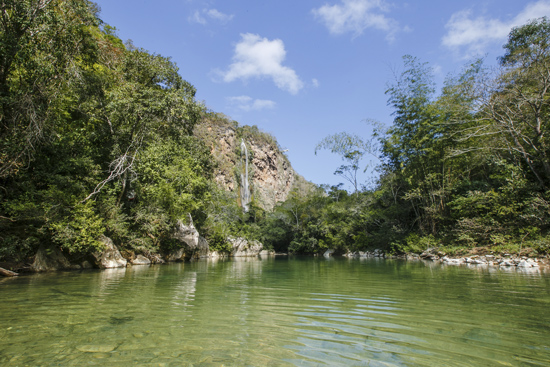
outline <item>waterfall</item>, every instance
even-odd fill
[[[241,166],[243,162],[242,157],[244,153],[245,159],[245,169],[243,174],[241,171],[241,202],[244,212],[248,212],[249,208],[250,198],[250,193],[248,177],[248,154],[246,146],[243,139],[241,139]]]

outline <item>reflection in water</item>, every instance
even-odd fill
[[[111,294],[116,288],[122,279],[126,274],[126,268],[116,268],[112,269],[106,269],[98,273],[98,289],[97,293],[99,297],[103,298]]]
[[[175,287],[175,289],[172,304],[178,307],[192,307],[195,296],[196,287],[197,279],[197,272],[188,272],[183,275],[180,284]]]
[[[508,269],[485,267],[447,266],[431,262],[407,262],[398,260],[360,259],[286,258],[248,258],[120,269],[35,275],[0,283],[0,366],[34,365],[93,366],[116,365],[335,366],[435,366],[550,365],[549,305],[550,278],[546,272],[535,269]]]

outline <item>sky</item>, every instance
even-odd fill
[[[197,88],[196,98],[211,110],[223,113],[243,125],[253,125],[275,136],[296,171],[308,180],[318,184],[336,185],[346,180],[332,173],[343,163],[340,157],[327,151],[314,152],[317,145],[324,137],[344,131],[369,139],[373,130],[366,121],[373,120],[388,126],[392,124],[392,109],[388,107],[385,92],[403,68],[402,56],[413,55],[432,67],[437,85],[441,87],[446,77],[458,74],[465,65],[479,57],[484,57],[486,65],[495,65],[511,29],[537,17],[550,16],[550,0],[527,1],[517,0],[470,0],[456,1],[424,0],[420,1],[346,0],[99,0],[100,18],[106,23],[117,28],[117,34],[124,41],[131,40],[135,46],[170,58],[177,64],[181,76]],[[375,173],[370,169],[360,175],[361,184],[373,185]],[[368,157],[361,164],[373,168],[378,163],[376,157]]]

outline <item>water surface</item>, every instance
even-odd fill
[[[119,365],[166,366],[550,366],[550,275],[538,269],[526,272],[489,268],[472,268],[393,260],[360,259],[285,258],[220,260],[157,266],[135,266],[127,269],[99,270],[32,275],[0,281],[0,366],[90,366]]]

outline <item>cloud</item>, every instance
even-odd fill
[[[464,53],[464,57],[468,58],[476,54],[480,54],[491,44],[505,40],[513,27],[520,26],[526,23],[530,20],[550,15],[550,1],[546,0],[542,0],[528,4],[519,14],[509,21],[504,21],[497,19],[491,19],[481,16],[474,18],[471,10],[466,10],[458,12],[452,15],[445,27],[448,31],[442,39],[442,44],[447,47]]]
[[[233,62],[225,72],[218,72],[222,77],[224,82],[231,82],[240,79],[245,81],[251,78],[271,78],[277,87],[292,94],[296,94],[302,89],[304,85],[294,70],[282,64],[286,56],[284,45],[281,39],[269,40],[266,38],[261,38],[259,35],[247,33],[248,34],[241,34],[241,41],[236,44],[233,58]]]
[[[222,23],[222,24],[226,24],[227,23],[233,19],[234,15],[231,15],[225,14],[221,12],[216,9],[208,9],[210,10],[205,10],[205,14],[212,19],[216,20]]]
[[[276,104],[275,102],[270,100],[266,100],[254,99],[248,96],[237,96],[235,97],[228,97],[227,99],[230,104],[235,106],[240,109],[248,112],[249,111],[255,110],[270,109],[274,108]]]
[[[202,17],[200,12],[199,11],[195,11],[193,15],[188,18],[189,22],[196,23],[203,25],[206,25],[207,23],[206,19],[203,17]]]
[[[320,85],[319,81],[315,78],[312,79],[312,84],[314,88],[320,87],[318,86]]]
[[[188,18],[189,22],[193,23],[197,23],[202,25],[206,25],[208,23],[208,19],[216,21],[222,24],[226,24],[233,19],[234,15],[225,14],[221,12],[216,9],[204,9],[201,11],[195,11],[193,15]]]
[[[368,27],[386,32],[388,40],[392,41],[399,30],[399,26],[397,21],[391,18],[386,17],[383,13],[387,12],[388,8],[383,0],[341,0],[340,4],[332,5],[326,4],[319,8],[311,10],[316,18],[320,19],[328,29],[330,33],[339,35],[350,32],[357,36],[361,35]]]

